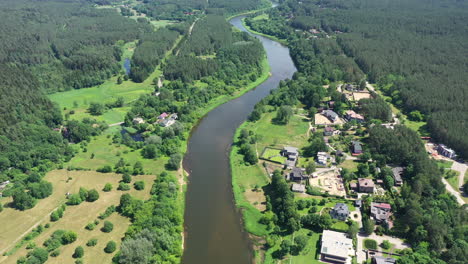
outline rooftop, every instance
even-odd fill
[[[359,186],[372,187],[374,187],[374,183],[372,179],[360,178],[358,178],[358,180]]]
[[[353,246],[352,239],[347,238],[346,234],[329,230],[323,230],[322,240],[321,253],[324,254],[335,256],[343,258],[347,258],[351,255],[354,255],[354,251]]]
[[[291,188],[293,192],[299,192],[304,193],[306,189],[306,186],[302,184],[299,184],[295,183],[291,186],[293,187]]]

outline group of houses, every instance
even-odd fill
[[[175,113],[169,114],[164,112],[157,117],[157,121],[153,124],[158,124],[163,127],[168,127],[174,124],[178,118],[178,117],[177,113]],[[133,119],[133,124],[137,125],[140,124],[144,124],[145,122],[145,120],[144,119],[140,117],[137,117]]]
[[[309,177],[303,168],[296,167],[297,162],[299,157],[299,152],[297,148],[289,146],[285,146],[280,152],[281,155],[286,158],[284,165],[291,170],[286,176],[286,180],[296,182],[292,184],[291,189],[294,192],[303,193],[306,191],[306,187],[303,183],[304,181],[308,181]]]

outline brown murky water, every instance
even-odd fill
[[[193,130],[188,146],[188,151],[183,162],[184,169],[190,173],[186,196],[185,219],[185,229],[186,233],[185,248],[182,263],[187,264],[238,264],[251,263],[253,258],[252,248],[247,235],[241,223],[241,214],[235,207],[231,185],[231,178],[229,162],[229,153],[235,131],[240,124],[244,122],[256,103],[269,94],[271,90],[276,88],[281,80],[291,78],[296,69],[289,54],[288,48],[276,42],[261,36],[255,35],[262,43],[266,51],[272,74],[269,79],[253,90],[240,97],[218,107],[205,116]],[[242,16],[231,19],[230,23],[241,30],[246,31],[241,22]]]

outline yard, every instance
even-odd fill
[[[261,158],[267,160],[281,164],[284,164],[285,160],[286,162],[286,157],[282,156],[281,155],[280,153],[281,149],[272,148],[268,148],[268,147],[264,149]]]
[[[36,225],[49,223],[50,213],[66,201],[66,192],[77,193],[80,187],[97,190],[101,197],[93,203],[84,202],[77,206],[68,206],[63,217],[56,222],[50,222],[51,227],[40,234],[34,241],[39,247],[49,237],[52,232],[58,229],[74,230],[78,235],[78,240],[72,244],[61,248],[62,253],[57,259],[50,258],[50,263],[71,263],[71,255],[76,246],[85,244],[88,239],[95,237],[99,240],[98,245],[94,248],[85,247],[85,259],[101,259],[110,261],[111,257],[101,251],[109,239],[118,242],[126,231],[130,221],[114,213],[108,220],[114,223],[114,230],[110,233],[103,233],[97,228],[93,231],[84,230],[84,225],[96,219],[99,214],[104,212],[109,205],[118,205],[120,197],[124,192],[115,190],[122,176],[111,173],[105,174],[89,171],[78,171],[56,170],[47,174],[45,179],[53,184],[55,192],[49,197],[39,201],[34,208],[26,211],[20,211],[6,207],[0,216],[1,223],[0,230],[1,237],[0,244],[0,250],[11,249],[16,243],[16,239],[28,233],[31,228]],[[150,175],[133,176],[132,182],[139,180],[145,181],[146,187],[144,191],[137,191],[133,188],[128,192],[141,199],[149,199],[149,192],[155,177]],[[16,263],[17,258],[26,254],[24,246],[11,256],[0,258],[3,263]],[[114,188],[111,192],[103,192],[102,189],[107,182],[111,183]],[[21,222],[14,222],[9,219],[21,219]]]

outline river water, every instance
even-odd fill
[[[231,185],[231,177],[229,161],[229,153],[235,131],[241,123],[245,121],[256,103],[269,94],[271,90],[277,88],[280,81],[291,78],[296,69],[290,56],[288,48],[276,42],[264,37],[255,35],[262,43],[266,52],[271,70],[271,76],[263,83],[254,89],[240,97],[218,107],[207,114],[192,131],[191,137],[188,144],[188,150],[183,162],[183,168],[190,173],[186,195],[185,216],[185,230],[186,234],[185,247],[182,263],[187,264],[242,264],[252,263],[253,257],[252,246],[241,222],[241,214],[235,206]],[[231,19],[230,23],[242,31],[246,31],[241,22],[242,16]]]

